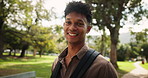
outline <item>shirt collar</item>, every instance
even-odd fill
[[[89,48],[87,45],[85,45],[77,52],[76,56],[79,58],[77,59],[81,59],[87,51]]]
[[[87,51],[89,48],[87,45],[84,45],[77,53],[78,54],[74,55],[78,57],[78,59],[81,59]],[[68,47],[59,55],[59,59],[60,61],[65,58],[68,52]]]
[[[58,57],[60,61],[65,58],[68,52],[68,46]]]

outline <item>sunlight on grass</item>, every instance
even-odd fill
[[[135,62],[130,62],[126,61],[124,62],[118,61],[117,64],[118,62],[119,69],[117,71],[118,73],[120,78],[125,74],[133,70],[134,68],[135,70],[135,66],[132,64]]]
[[[20,58],[16,58],[8,57],[3,60],[4,59],[0,59],[0,71],[1,69],[0,74],[0,76],[2,76],[14,74],[23,72],[32,71],[36,71],[37,78],[38,77],[49,78],[51,74],[51,67],[53,62],[56,57],[57,59],[57,56],[42,56],[41,58],[37,56],[38,57],[32,57]]]
[[[125,61],[127,62],[118,62],[119,68],[119,69],[123,70],[127,72],[129,72],[134,69],[135,69],[135,66],[132,64],[135,62],[131,62]]]
[[[24,58],[8,57],[4,58],[6,59],[0,59],[0,76],[10,75],[13,74],[25,72],[30,71],[35,71],[37,76],[37,77],[50,78],[51,72],[51,67],[53,62],[56,57],[57,59],[57,56],[42,56],[41,58],[38,56],[34,57],[30,56],[28,56]],[[134,62],[129,62],[125,61],[127,62],[118,62],[119,68],[117,71],[118,71],[120,77],[129,72],[135,68],[133,65]]]
[[[146,64],[140,64],[140,66],[141,66],[147,70],[148,70],[148,63],[144,63]]]

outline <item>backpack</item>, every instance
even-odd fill
[[[87,70],[91,65],[96,58],[100,53],[94,50],[91,49],[86,52],[86,53],[82,58],[78,64],[76,68],[70,77],[71,78],[80,78],[84,75]],[[62,64],[58,61],[55,67],[55,69],[54,69],[50,78],[58,78],[58,74],[60,73],[60,70],[62,66]]]

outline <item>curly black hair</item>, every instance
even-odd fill
[[[92,15],[90,6],[88,4],[84,3],[83,3],[80,1],[77,2],[75,1],[71,2],[67,5],[67,6],[64,12],[65,12],[65,18],[69,13],[74,12],[76,12],[84,15],[89,23],[91,23],[92,19]]]

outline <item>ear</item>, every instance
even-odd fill
[[[63,26],[65,26],[65,22],[64,21]]]
[[[89,33],[92,27],[93,26],[88,26],[87,29],[87,33]]]

